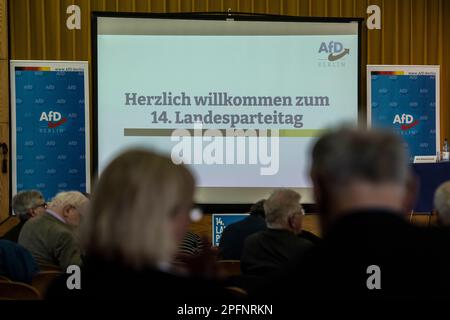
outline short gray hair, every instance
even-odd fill
[[[342,128],[329,132],[320,138],[315,145],[312,152],[312,164],[311,173],[313,177],[319,177],[325,179],[328,185],[335,189],[339,188],[352,181],[361,181],[373,183],[390,183],[406,185],[409,175],[408,158],[407,153],[402,140],[392,132],[378,129],[367,130],[347,128]]]
[[[287,225],[289,217],[295,214],[303,211],[302,207],[300,203],[301,196],[296,192],[290,189],[280,188],[282,189],[276,189],[264,203],[264,208],[266,216],[266,222],[269,227],[273,227]]]
[[[45,200],[41,192],[37,190],[26,190],[17,193],[12,200],[12,207],[15,214],[23,221],[27,220],[29,217],[28,210],[34,208],[38,205],[40,201]]]
[[[446,225],[450,225],[450,181],[448,181],[443,183],[439,186],[435,192],[434,197],[434,207],[438,213],[439,219],[442,223]]]

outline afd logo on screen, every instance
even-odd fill
[[[410,129],[414,127],[419,124],[419,120],[415,120],[413,116],[409,114],[396,114],[394,117],[393,124],[397,124],[401,125],[400,128],[401,130],[405,131]]]
[[[67,122],[67,118],[63,117],[62,117],[61,113],[56,111],[52,111],[46,112],[45,111],[41,113],[39,121],[42,122],[44,121],[48,123],[47,124],[48,128],[55,128]]]
[[[328,55],[327,57],[328,61],[333,62],[339,60],[343,58],[350,53],[350,49],[346,48],[344,48],[343,44],[340,42],[331,41],[329,42],[322,42],[319,49],[319,54],[323,54],[324,53]]]
[[[341,68],[346,67],[346,61],[345,57],[350,55],[350,48],[344,48],[344,46],[341,42],[335,41],[330,41],[328,42],[321,42],[318,51],[319,56],[318,60],[318,66],[325,68]]]

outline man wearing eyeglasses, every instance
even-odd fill
[[[56,195],[48,206],[45,213],[29,221],[23,228],[19,236],[19,244],[29,250],[39,265],[55,265],[60,267],[64,270],[70,265],[81,265],[81,254],[80,247],[75,232],[81,221],[83,213],[86,209],[89,200],[81,193],[77,191],[71,191],[67,192],[62,192]]]
[[[15,215],[17,215],[20,220],[20,222],[6,233],[3,238],[3,239],[12,241],[17,242],[21,231],[23,226],[29,219],[40,215],[44,213],[46,208],[46,203],[42,194],[42,193],[36,190],[26,190],[18,193],[13,197],[12,204],[13,211]]]

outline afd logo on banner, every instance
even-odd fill
[[[48,123],[47,124],[48,128],[55,128],[67,122],[67,118],[63,117],[62,117],[61,113],[56,111],[54,111],[44,112],[46,111],[42,112],[39,121],[42,122],[44,121]]]
[[[401,125],[400,128],[402,131],[408,130],[414,127],[419,124],[419,120],[415,120],[413,116],[414,115],[406,114],[396,114],[393,121],[393,124],[397,124]]]
[[[89,150],[86,139],[86,125],[89,121],[88,116],[86,99],[88,91],[87,82],[87,64],[78,62],[43,62],[41,66],[30,65],[24,62],[14,62],[10,65],[13,97],[12,101],[15,118],[13,137],[15,144],[14,152],[17,160],[12,173],[16,177],[13,181],[13,192],[29,189],[39,189],[46,199],[51,199],[57,193],[61,191],[73,190],[86,191],[86,183],[89,179],[88,158],[85,153]]]
[[[371,107],[370,114],[371,127],[388,128],[403,138],[405,147],[409,154],[409,160],[413,162],[415,156],[432,156],[436,155],[438,143],[438,125],[437,116],[439,108],[437,104],[438,100],[437,89],[438,84],[436,74],[421,74],[423,67],[405,67],[405,70],[373,70],[368,78],[370,85],[370,92],[368,104]],[[413,70],[416,74],[407,74]]]

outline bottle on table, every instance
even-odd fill
[[[442,161],[449,161],[450,159],[450,153],[448,140],[446,137],[444,140],[442,151]]]

